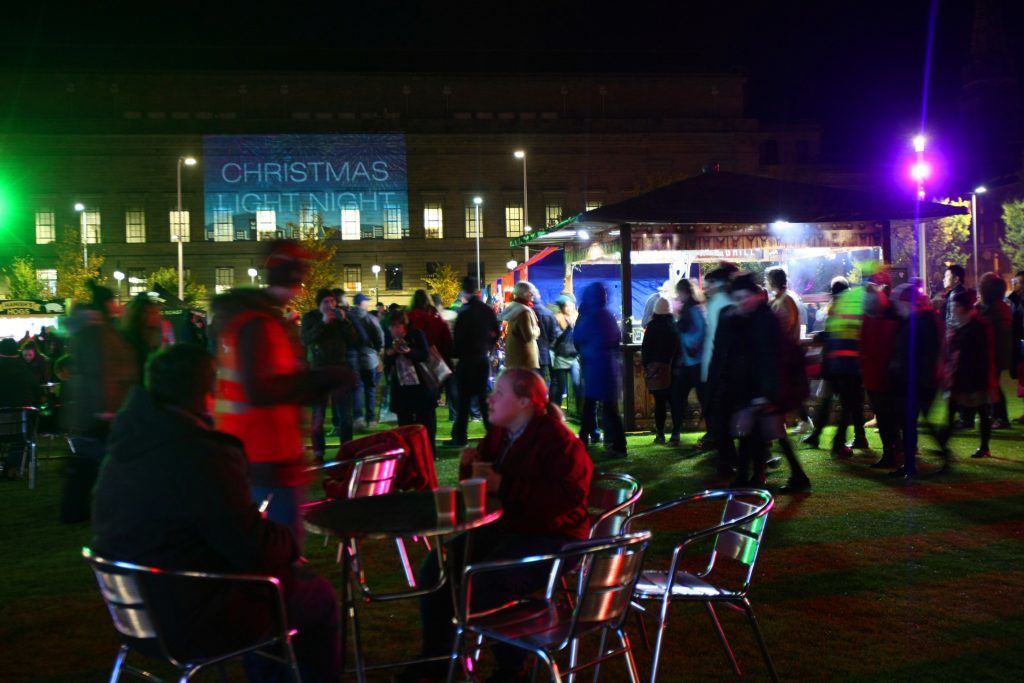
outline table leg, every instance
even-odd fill
[[[365,676],[364,663],[362,654],[355,594],[351,584],[351,563],[352,559],[349,547],[349,540],[345,539],[342,543],[342,597],[343,618],[341,626],[342,654],[342,671],[346,670],[347,626],[350,621],[352,626],[354,670],[358,683],[365,683]]]

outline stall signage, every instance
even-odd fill
[[[13,316],[36,315],[63,315],[65,311],[64,303],[57,301],[25,300],[4,300],[0,302],[0,315]]]

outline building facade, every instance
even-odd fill
[[[125,295],[145,288],[143,282],[155,269],[177,266],[176,234],[182,233],[186,273],[213,293],[260,278],[262,238],[311,234],[336,244],[337,284],[352,292],[378,290],[380,300],[404,302],[441,263],[467,274],[476,273],[476,233],[480,231],[481,268],[486,280],[504,273],[507,261],[526,259],[523,249],[510,250],[508,239],[605,203],[618,201],[717,164],[724,170],[814,181],[820,133],[814,124],[767,127],[744,115],[744,78],[733,74],[619,75],[496,74],[488,75],[221,73],[0,74],[5,91],[15,93],[0,141],[0,185],[4,198],[0,266],[17,256],[31,255],[41,280],[53,283],[56,246],[70,225],[81,226],[90,252],[104,255],[103,276],[113,288],[113,271],[126,273]],[[210,191],[203,155],[206,136],[373,136],[398,136],[404,144],[407,209],[370,226],[360,220],[356,206],[305,205],[297,222],[283,223],[272,205],[252,207],[245,225],[226,208],[215,211],[205,203]],[[177,172],[181,158],[195,157],[196,166],[181,165],[181,214],[177,210]]]

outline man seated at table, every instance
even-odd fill
[[[560,410],[549,402],[546,386],[541,376],[527,369],[511,369],[502,374],[488,400],[491,428],[476,448],[464,449],[460,463],[460,479],[483,475],[488,481],[488,491],[499,495],[504,513],[497,523],[474,530],[469,562],[462,558],[466,537],[457,537],[447,546],[457,568],[473,562],[511,559],[556,552],[566,543],[587,538],[589,531],[587,498],[594,467],[581,441],[566,425]],[[544,588],[550,567],[535,565],[525,568],[478,576],[473,583],[474,610],[492,607]],[[452,599],[447,589],[420,598],[424,656],[450,655],[454,637]],[[494,652],[499,668],[487,681],[515,681],[524,679],[525,652],[515,648],[495,646]],[[395,679],[399,681],[432,681],[447,674],[447,661],[407,668]],[[437,579],[437,560],[431,556],[424,563],[419,585],[432,585]]]
[[[340,673],[339,611],[332,585],[325,579],[294,568],[300,552],[288,527],[265,518],[251,499],[245,454],[240,440],[213,429],[209,414],[215,377],[214,358],[198,346],[178,344],[153,355],[146,366],[145,390],[135,387],[114,422],[109,442],[109,454],[102,466],[94,498],[92,549],[106,558],[169,569],[273,575],[284,585],[289,625],[299,631],[293,642],[304,681],[336,681]],[[177,607],[189,616],[180,624],[164,624],[199,650],[246,634],[256,636],[269,625],[269,612],[266,607],[220,591],[205,596],[188,596],[189,607]],[[259,657],[250,657],[245,664],[251,680],[278,680],[279,665]],[[224,624],[225,612],[232,622]]]

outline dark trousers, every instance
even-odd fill
[[[470,416],[470,408],[473,398],[477,398],[485,429],[489,429],[487,398],[490,365],[487,357],[472,359],[461,359],[456,367],[455,374],[457,390],[458,405],[456,409],[456,419],[452,434],[452,440],[460,444],[468,442],[468,423]]]
[[[361,388],[363,401],[363,412],[360,416],[357,412],[356,417],[364,417],[367,422],[377,422],[377,416],[376,407],[377,399],[377,389],[380,379],[380,372],[375,368],[370,369],[361,369],[359,374],[361,379],[362,384]]]
[[[895,456],[896,451],[903,447],[900,441],[901,428],[900,417],[905,410],[898,405],[899,400],[906,400],[889,391],[873,391],[868,393],[869,402],[875,414],[879,434],[883,447],[883,456]]]
[[[502,533],[498,524],[473,530],[470,557],[466,557],[466,534],[457,536],[445,545],[451,566],[460,568],[472,562],[513,559],[556,552],[569,540],[562,537],[538,535],[523,535]],[[495,607],[543,588],[550,573],[550,565],[539,563],[526,567],[479,575],[472,584],[472,610],[482,610]],[[450,655],[454,644],[453,605],[450,593],[446,584],[441,590],[420,598],[423,656]],[[500,667],[516,669],[523,667],[527,653],[522,649],[496,645],[493,653]],[[436,583],[438,576],[437,549],[433,549],[424,562],[419,575],[419,585],[428,586]]]
[[[670,400],[671,388],[659,389],[650,391],[655,403],[655,422],[656,434],[660,436],[664,436],[666,419]],[[672,416],[673,420],[673,435],[678,435],[680,417],[673,406]]]
[[[902,441],[901,445],[904,456],[903,467],[908,474],[916,474],[916,457],[918,446],[918,418],[924,419],[928,428],[939,443],[944,455],[946,451],[945,445],[948,438],[948,431],[937,431],[926,419],[935,397],[935,390],[922,389],[910,395],[898,395],[894,397],[893,406],[897,410],[896,421],[902,436]],[[950,410],[949,422],[952,422],[954,411]]]
[[[431,398],[410,409],[409,406],[403,405],[401,410],[395,410],[399,426],[404,426],[416,424],[421,424],[426,428],[431,446],[431,455],[436,458],[436,433],[437,429],[436,402],[436,395],[431,394]]]
[[[833,446],[844,445],[848,428],[852,423],[855,439],[865,439],[863,408],[864,395],[861,377],[859,374],[838,374],[831,377],[828,382],[824,399],[820,405],[815,421],[813,434],[819,435],[828,423],[828,419],[831,408],[831,397],[833,393],[837,395],[841,405],[840,416],[833,442]]]
[[[786,435],[776,441],[777,442],[787,462],[794,480],[808,480],[807,476],[796,454],[791,442]]]
[[[551,370],[552,377],[549,389],[549,399],[561,408],[562,401],[568,394],[571,385],[573,401],[572,412],[579,415],[581,390],[578,365],[570,368]]]
[[[339,680],[341,672],[340,614],[335,590],[328,579],[310,573],[298,572],[286,601],[286,607],[289,626],[299,631],[293,639],[293,646],[303,682],[331,682]],[[288,680],[286,670],[279,664],[264,657],[250,655],[245,658],[245,669],[249,680],[259,683],[268,683]]]
[[[985,451],[989,450],[991,431],[993,405],[992,404],[970,409],[974,414],[976,412],[979,418],[979,434],[980,438],[979,449]],[[948,404],[947,417],[947,423],[944,428],[940,431],[940,443],[945,451],[945,446],[952,431],[957,406],[951,399]]]
[[[698,395],[698,402],[704,404],[702,388],[704,384],[700,382],[700,365],[680,367],[673,373],[670,396],[673,421],[672,438],[678,438],[685,414],[687,410],[689,397],[692,390],[696,390]]]
[[[335,427],[338,431],[341,444],[353,439],[353,424],[351,404],[351,387],[347,389],[339,388],[320,398],[312,404],[311,436],[314,453],[318,459],[322,459],[325,453],[326,446],[325,439],[325,422],[328,403],[330,403],[334,412],[334,416],[337,420]],[[356,390],[361,392],[361,386]]]
[[[602,411],[602,424],[604,431],[604,442],[614,450],[620,452],[626,452],[627,446],[622,419],[619,413],[617,400],[601,401]],[[598,399],[584,398],[580,437],[586,444],[589,438],[597,430],[597,409]]]
[[[104,439],[82,436],[72,436],[71,440],[74,448],[74,456],[70,459],[66,472],[59,512],[60,521],[66,523],[75,523],[88,521],[91,516],[91,495],[97,479],[101,463],[105,453],[106,446]]]

